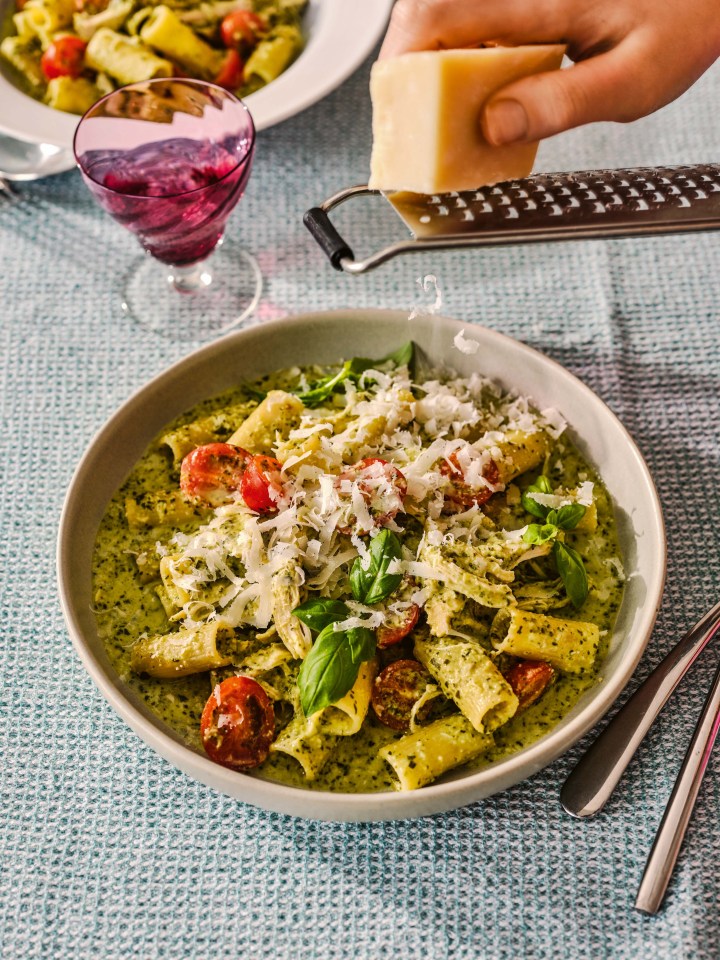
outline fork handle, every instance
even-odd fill
[[[715,678],[685,757],[651,850],[637,895],[635,906],[638,910],[651,914],[657,913],[663,901],[687,828],[712,751],[720,723],[720,667],[717,668]]]
[[[596,815],[609,799],[636,751],[665,704],[685,674],[702,651],[720,629],[720,603],[718,603],[681,639],[639,687],[593,743],[570,774],[562,788],[560,798],[565,811],[575,817],[582,818]]]

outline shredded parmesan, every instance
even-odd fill
[[[480,346],[479,342],[473,339],[466,338],[464,330],[461,330],[455,337],[453,341],[454,345],[461,353],[469,355],[474,355],[478,350]]]

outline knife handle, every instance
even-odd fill
[[[640,686],[601,733],[583,756],[565,781],[560,794],[561,803],[567,813],[578,818],[594,816],[602,809],[610,797],[639,746],[670,696],[693,663],[720,628],[720,603],[718,603],[680,640]]]

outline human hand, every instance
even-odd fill
[[[566,43],[568,56],[576,63],[570,68],[520,79],[499,91],[486,103],[481,120],[486,139],[494,145],[537,140],[594,120],[630,122],[669,103],[695,82],[720,54],[720,8],[717,0],[508,0],[397,0],[380,56],[384,58],[412,51],[476,46],[484,41],[514,46],[526,43]]]

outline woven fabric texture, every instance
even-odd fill
[[[191,348],[144,332],[125,319],[118,309],[118,280],[137,254],[134,240],[96,207],[76,171],[19,188],[16,201],[0,200],[0,368],[2,372],[0,484],[0,957],[12,960],[275,958],[279,960],[386,960],[717,959],[720,954],[720,758],[713,758],[664,909],[655,919],[632,909],[644,862],[711,679],[714,655],[705,656],[667,706],[603,815],[587,823],[570,820],[559,806],[559,788],[590,736],[540,774],[485,802],[426,820],[359,825],[306,822],[244,806],[186,778],[141,743],[98,693],[71,646],[56,595],[54,545],[63,497],[75,465],[97,428],[132,392]],[[720,552],[717,481],[720,464],[720,245],[715,234],[641,241],[592,242],[408,257],[356,278],[333,272],[301,223],[303,211],[337,190],[367,177],[370,143],[369,62],[337,91],[309,110],[261,134],[250,189],[229,223],[228,235],[256,253],[266,281],[258,322],[309,309],[347,307],[411,308],[429,301],[416,279],[434,273],[443,289],[443,313],[514,335],[564,364],[603,397],[633,434],[656,479],[668,526],[668,584],[654,635],[624,699],[687,628],[718,599]],[[718,160],[720,69],[715,68],[680,101],[633,126],[598,125],[559,137],[541,148],[539,166],[552,170]],[[360,207],[341,222],[368,250],[399,229],[393,215]]]

